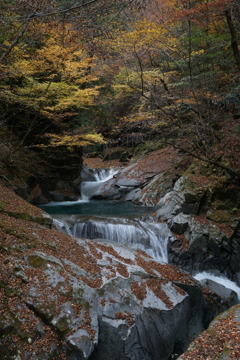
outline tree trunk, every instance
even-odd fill
[[[228,26],[231,36],[231,45],[233,52],[233,53],[238,70],[240,71],[240,54],[238,46],[236,30],[235,29],[230,9],[226,9],[228,10],[225,10],[225,14]]]

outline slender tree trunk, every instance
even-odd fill
[[[189,74],[191,86],[193,86],[193,82],[192,67],[192,25],[190,20],[188,20],[188,62]]]
[[[233,21],[230,8],[229,10],[228,8],[226,11],[225,9],[225,14],[227,22],[231,37],[231,45],[233,52],[234,57],[235,59],[236,65],[239,71],[240,71],[240,54],[237,40],[237,36],[235,27]]]

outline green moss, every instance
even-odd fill
[[[0,201],[0,212],[3,211],[4,211],[6,204],[4,202]]]
[[[207,218],[215,222],[220,223],[226,223],[230,221],[231,221],[231,217],[228,211],[218,210],[209,210],[207,214]]]
[[[72,293],[71,294],[72,301],[78,303],[82,300],[84,294],[84,290],[80,288],[74,288]]]
[[[6,287],[5,290],[5,295],[8,297],[13,297],[20,293],[20,290],[15,288]]]
[[[88,302],[84,301],[86,302],[81,302],[81,307],[82,305],[83,309],[88,310],[90,309],[90,305],[89,302]]]
[[[62,317],[58,319],[56,324],[54,324],[54,326],[60,334],[60,335],[64,335],[65,334],[70,330],[69,327],[69,322],[67,317],[65,316]]]
[[[0,288],[3,288],[4,290],[5,295],[7,298],[16,296],[16,295],[20,293],[20,290],[15,288],[9,287],[8,285],[1,281],[0,284]]]
[[[10,228],[6,226],[2,223],[0,223],[0,230],[1,228],[3,232],[7,235],[11,235],[22,240],[29,240],[29,238],[24,232],[24,231],[19,234],[17,231],[12,228]]]
[[[22,213],[6,211],[5,212],[4,208],[1,208],[1,203],[0,206],[0,212],[4,213],[4,214],[14,218],[23,220],[30,221],[37,223],[41,225],[45,225],[50,226],[52,223],[52,219],[49,217],[40,217],[32,216],[26,213]]]
[[[32,255],[30,256],[29,257],[29,264],[34,268],[46,268],[47,266],[47,261],[41,257],[37,255]]]

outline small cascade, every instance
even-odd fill
[[[91,169],[91,176],[90,174],[91,180],[89,181],[87,180],[82,182],[81,187],[81,200],[88,200],[92,198],[97,191],[98,188],[102,183],[107,181],[113,178],[114,175],[117,174],[118,170],[111,168],[109,169]]]
[[[168,262],[168,243],[171,233],[166,224],[160,223],[156,223],[153,221],[143,221],[138,219],[116,218],[83,218],[73,215],[68,216],[66,215],[55,216],[54,224],[56,228],[62,232],[71,236],[93,240],[94,239],[101,239],[118,243],[129,245],[134,248],[142,250],[155,259],[161,262]],[[81,174],[82,181],[81,188],[81,198],[77,203],[88,202],[97,192],[99,186],[111,179],[119,171],[113,168],[107,169],[91,169],[87,167],[84,167]],[[123,212],[126,216],[126,212],[123,209]]]
[[[163,262],[167,263],[168,261],[168,243],[171,236],[171,233],[167,225],[167,224],[141,222],[141,224],[146,231],[150,238],[150,247],[148,250],[148,254],[154,258]]]
[[[236,283],[223,276],[217,276],[209,272],[203,271],[205,272],[201,272],[194,275],[194,278],[199,281],[207,279],[210,280],[214,281],[214,282],[224,286],[225,287],[232,290],[233,291],[237,294],[238,300],[240,303],[240,287],[238,287]]]
[[[142,250],[155,259],[161,262],[168,262],[168,253],[167,249],[169,238],[172,236],[166,224],[140,221],[141,220],[117,219],[110,218],[106,219],[90,219],[92,218],[81,221],[71,221],[70,225],[68,221],[61,220],[57,220],[56,227],[63,232],[71,235],[75,237],[90,239],[103,239],[122,244],[130,245],[133,248]]]

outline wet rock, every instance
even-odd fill
[[[133,163],[120,170],[114,178],[99,186],[94,198],[111,199],[116,199],[129,200],[141,203],[148,206],[156,205],[159,200],[168,190],[172,190],[173,184],[176,179],[176,163],[179,159],[179,156],[173,148],[168,147],[156,151],[150,154],[144,156]]]
[[[188,228],[190,219],[190,216],[181,213],[174,217],[173,217],[169,223],[169,227],[171,231],[175,234],[176,234],[180,235],[186,232]]]
[[[223,310],[225,308],[229,308],[232,306],[237,304],[238,302],[238,298],[236,292],[235,292],[232,290],[225,287],[225,286],[218,283],[210,279],[204,279],[200,281],[202,285],[213,293],[217,294],[221,299],[221,306],[223,306]]]
[[[200,271],[211,269],[217,269],[223,272],[228,270],[229,268],[231,253],[231,248],[230,243],[225,233],[220,230],[216,225],[206,219],[206,218],[186,216],[184,215],[184,221],[188,220],[186,225],[187,229],[183,234],[181,239],[176,238],[169,245],[169,261],[191,272],[195,270]],[[170,222],[171,230],[181,231],[176,224],[174,218]],[[183,216],[178,215],[177,220]]]
[[[132,190],[127,194],[124,200],[130,200],[136,202],[141,203],[147,206],[156,206],[160,199],[173,188],[173,182],[175,177],[173,172],[167,171],[156,175],[142,186]]]
[[[157,216],[159,218],[162,220],[168,220],[172,218],[180,213],[197,215],[198,214],[203,200],[205,195],[204,191],[197,188],[195,183],[187,177],[183,176],[177,180],[172,191],[166,194],[159,202],[157,206],[158,207]]]

